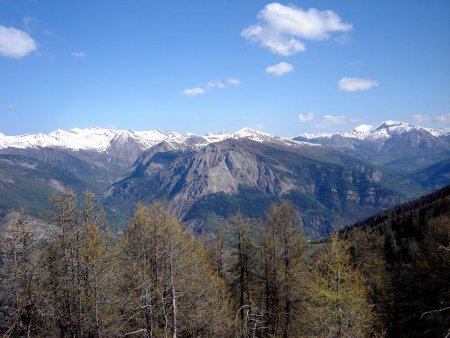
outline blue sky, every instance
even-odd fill
[[[92,0],[0,0],[0,132],[8,135],[95,126],[140,130],[158,128],[183,132],[206,133],[250,127],[282,136],[293,136],[306,132],[326,132],[350,129],[362,123],[375,124],[387,119],[400,120],[437,128],[450,126],[450,1],[296,1],[275,3],[266,1],[211,0],[173,1],[115,0],[106,1]]]

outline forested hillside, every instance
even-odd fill
[[[113,234],[105,222],[105,212],[96,204],[94,194],[87,192],[80,202],[70,189],[52,199],[50,208],[43,216],[44,222],[28,217],[25,212],[9,214],[1,232],[0,251],[0,334],[13,337],[325,337],[443,337],[448,334],[450,297],[448,282],[450,278],[450,186],[429,196],[378,215],[321,241],[310,242],[305,239],[301,217],[290,202],[270,205],[263,219],[248,219],[239,214],[229,218],[226,227],[199,238],[170,214],[162,203],[138,204],[135,213],[123,233]]]
[[[294,140],[275,136],[259,131],[245,128],[233,133],[209,134],[203,136],[153,130],[144,132],[95,128],[60,130],[48,133],[0,137],[0,208],[7,211],[24,207],[35,217],[48,207],[48,198],[68,185],[80,195],[83,190],[93,191],[108,212],[107,219],[122,231],[137,202],[151,203],[157,200],[165,200],[168,211],[199,232],[208,232],[225,223],[229,217],[238,212],[249,218],[261,218],[270,204],[290,200],[300,213],[306,235],[312,238],[329,235],[335,229],[339,229],[449,184],[448,163],[450,146],[447,130],[435,130],[392,121],[387,121],[372,131],[358,129],[328,137]]]
[[[375,306],[374,310],[378,315],[379,326],[384,328],[391,337],[443,337],[449,334],[450,324],[450,185],[436,192],[409,203],[404,204],[375,216],[344,231],[343,235],[354,244],[352,254],[365,279],[371,301]]]

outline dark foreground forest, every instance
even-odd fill
[[[51,207],[40,220],[32,219],[23,212],[10,213],[1,234],[0,251],[0,333],[5,337],[449,337],[450,330],[450,186],[430,195],[378,215],[321,241],[309,241],[305,239],[299,215],[288,202],[270,206],[264,219],[250,221],[239,215],[230,218],[227,227],[202,236],[195,236],[166,211],[163,204],[137,205],[135,214],[122,234],[109,232],[104,213],[89,191],[79,202],[71,189],[53,199]]]

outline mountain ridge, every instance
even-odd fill
[[[322,139],[295,140],[275,136],[248,128],[244,128],[232,133],[207,134],[202,136],[157,130],[145,131],[118,130],[97,128],[58,130],[48,134],[43,133],[14,136],[0,135],[0,175],[0,189],[4,191],[5,199],[13,191],[16,199],[7,204],[17,208],[33,203],[24,192],[30,186],[40,190],[42,198],[74,183],[77,191],[88,189],[94,191],[122,224],[133,210],[136,202],[151,202],[156,199],[166,200],[171,210],[179,217],[202,231],[220,223],[233,213],[240,211],[250,217],[261,217],[268,204],[286,199],[293,201],[303,215],[303,220],[308,232],[317,235],[327,234],[334,227],[340,227],[447,184],[450,180],[447,172],[450,155],[450,141],[444,136],[434,136],[422,128],[388,121],[379,126],[378,133],[391,135],[383,143],[352,137],[371,133],[370,126],[362,126],[353,132]],[[34,160],[39,166],[30,167],[29,162]]]
[[[328,133],[317,134],[305,133],[293,138],[300,138],[308,140],[322,138],[331,138],[335,136],[339,136],[362,140],[370,139],[368,140],[386,139],[393,134],[400,134],[414,130],[425,131],[436,137],[450,136],[450,128],[443,128],[437,129],[418,126],[404,122],[391,120],[387,120],[376,126],[366,124],[362,124],[349,131],[344,132]]]
[[[73,150],[92,150],[102,152],[107,151],[112,142],[125,142],[129,139],[132,139],[140,144],[144,150],[164,141],[171,144],[184,144],[200,146],[222,141],[226,139],[239,139],[246,138],[261,142],[277,142],[286,144],[295,142],[288,138],[283,138],[249,128],[244,128],[232,133],[210,133],[203,135],[198,135],[191,133],[186,133],[170,132],[159,129],[154,129],[146,131],[134,131],[126,129],[106,129],[95,127],[89,128],[75,128],[68,130],[58,129],[52,132],[48,133],[27,134],[12,136],[8,136],[0,133],[0,149],[9,148],[22,148],[50,147],[63,148]]]
[[[10,136],[0,133],[0,149],[11,147],[16,148],[57,147],[74,150],[84,150],[107,151],[112,142],[124,142],[128,139],[133,139],[141,145],[143,149],[151,147],[163,141],[170,143],[202,146],[227,139],[237,139],[248,138],[260,142],[271,142],[278,141],[279,143],[290,144],[295,141],[317,144],[316,139],[329,139],[337,136],[361,140],[376,140],[385,139],[394,134],[400,134],[414,130],[425,131],[436,137],[443,137],[450,136],[450,128],[435,129],[417,126],[403,122],[387,120],[375,128],[371,125],[363,124],[347,132],[343,132],[320,134],[310,134],[306,133],[293,138],[276,136],[268,133],[245,127],[233,132],[209,133],[202,135],[191,133],[181,133],[159,129],[155,129],[140,131],[135,131],[127,129],[115,129],[94,127],[84,128],[73,128],[68,130],[60,129],[47,133],[25,134]]]
[[[344,153],[369,162],[374,165],[381,166],[409,176],[416,172],[420,171],[439,162],[450,158],[450,129],[434,129],[415,126],[407,123],[394,121],[385,121],[376,128],[372,128],[366,125],[349,132],[323,135],[316,136],[312,135],[301,136],[294,138],[296,140],[309,142],[333,148]]]
[[[171,150],[160,143],[160,149],[150,149],[140,156],[126,176],[114,184],[108,192],[108,199],[113,205],[128,206],[127,209],[138,201],[150,202],[155,199],[167,199],[169,210],[189,224],[194,208],[197,221],[201,217],[203,225],[213,218],[225,218],[234,211],[250,216],[259,208],[259,213],[264,213],[265,205],[271,201],[286,199],[295,200],[298,207],[305,214],[304,222],[308,232],[316,234],[322,233],[319,223],[333,224],[340,226],[389,207],[395,205],[406,198],[413,197],[418,190],[411,189],[413,182],[385,172],[356,159],[341,155],[332,149],[304,146],[292,147],[280,144],[259,143],[250,139],[228,139],[221,142],[213,143],[196,151],[188,148]],[[247,206],[236,206],[236,200],[246,200]],[[247,204],[254,197],[259,206]]]

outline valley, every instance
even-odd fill
[[[450,338],[450,1],[303,1],[275,2],[253,1],[156,1],[0,0],[0,337],[16,338]]]
[[[69,186],[80,194],[85,190],[93,191],[111,214],[110,220],[119,230],[131,215],[137,202],[165,201],[170,211],[197,232],[212,231],[224,224],[229,216],[238,212],[250,218],[261,217],[270,203],[289,199],[301,214],[306,233],[312,237],[327,235],[335,228],[339,228],[449,184],[448,163],[450,152],[450,132],[446,130],[433,130],[414,126],[399,122],[387,121],[370,131],[361,126],[350,132],[316,137],[310,135],[290,139],[278,137],[247,128],[233,133],[209,134],[201,136],[156,130],[140,132],[97,128],[60,130],[47,134],[12,136],[0,135],[0,208],[7,210],[25,208],[36,216],[44,211],[52,194]]]

